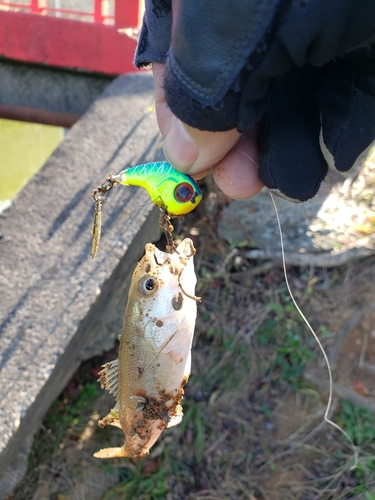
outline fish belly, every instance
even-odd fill
[[[142,456],[148,452],[165,428],[179,423],[182,417],[182,408],[180,404],[183,398],[184,392],[183,388],[187,381],[190,373],[190,356],[191,338],[187,340],[178,352],[158,353],[143,339],[139,337],[131,339],[122,338],[119,359],[119,419],[125,434],[124,450],[127,456]]]

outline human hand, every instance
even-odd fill
[[[206,0],[191,2],[173,0],[173,24],[170,5],[166,1],[150,0],[136,61],[139,66],[149,61],[167,62],[165,66],[154,65],[158,101],[157,108],[159,124],[165,139],[166,156],[175,166],[196,176],[203,176],[208,168],[212,168],[215,179],[227,195],[237,198],[247,197],[258,192],[261,186],[253,161],[257,163],[259,150],[259,177],[271,191],[293,201],[304,201],[314,196],[327,172],[327,164],[343,172],[350,168],[359,154],[369,145],[375,136],[375,56],[368,44],[374,42],[375,3],[364,1],[359,8],[355,0],[341,1],[340,8],[333,2],[320,1],[288,5],[277,2],[238,1],[216,3],[214,8]],[[254,125],[262,117],[262,139],[256,144]],[[189,125],[182,126],[180,120],[173,119],[173,114]],[[240,131],[244,136],[239,143]],[[164,21],[164,31],[159,29]]]
[[[165,100],[163,84],[165,64],[153,63],[152,67],[155,81],[155,99],[156,113],[159,127],[164,138],[164,151],[168,161],[181,171],[187,173],[196,179],[204,177],[212,170],[213,177],[217,185],[228,197],[236,199],[248,198],[258,193],[263,186],[258,177],[258,149],[255,136],[255,131],[248,131],[244,136],[235,129],[222,132],[203,131],[190,127],[174,116]]]

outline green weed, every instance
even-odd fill
[[[275,365],[280,371],[280,375],[282,379],[289,383],[293,390],[297,390],[301,383],[303,371],[308,362],[315,358],[315,353],[309,348],[304,345],[302,336],[298,333],[294,333],[289,330],[286,334],[286,345],[282,346],[276,348],[277,355],[275,361]]]
[[[338,417],[341,426],[342,426],[353,441],[355,445],[362,446],[375,440],[375,434],[374,417],[370,410],[360,408],[349,401],[343,399],[341,406],[341,411]]]
[[[81,433],[84,429],[89,416],[93,413],[92,402],[98,397],[99,393],[98,384],[93,382],[87,382],[82,388],[76,396],[70,396],[64,399],[60,398],[56,399],[52,405],[43,424],[44,429],[39,431],[35,436],[33,444],[28,459],[28,471],[32,471],[42,461],[46,462],[55,456],[68,430],[78,439]]]
[[[258,245],[257,244],[253,238],[249,235],[247,238],[241,241],[237,241],[231,240],[229,242],[229,247],[231,251],[235,248],[240,248],[238,249],[245,248],[250,248],[255,247]]]
[[[164,500],[169,490],[167,482],[167,469],[160,469],[152,473],[145,473],[144,464],[138,464],[134,470],[125,469],[123,480],[104,495],[103,500],[131,500],[135,499],[142,500]]]
[[[87,410],[89,407],[91,401],[99,396],[98,384],[95,382],[88,382],[79,392],[77,396],[70,399],[61,400],[57,400],[53,403],[50,417],[45,423],[46,427],[50,426],[65,425],[79,425],[86,418]]]
[[[199,385],[204,392],[208,394],[217,389],[228,391],[238,386],[245,374],[248,374],[248,367],[246,361],[249,346],[241,341],[242,339],[235,333],[231,333],[215,326],[210,326],[204,333],[200,335],[199,344],[210,349],[210,353],[204,368],[199,374],[194,377],[194,382],[195,386]],[[236,367],[232,365],[236,359]]]
[[[327,328],[326,326],[320,326],[319,329],[320,333],[320,337],[324,338],[328,337],[330,333]]]
[[[256,337],[261,347],[265,347],[272,348],[276,355],[273,360],[270,370],[277,369],[281,378],[289,384],[293,390],[297,390],[301,384],[303,371],[305,367],[311,360],[315,358],[315,352],[309,347],[310,341],[306,341],[301,323],[301,319],[289,297],[283,297],[283,303],[269,302],[267,307],[274,312],[273,317],[266,320],[257,332]]]
[[[375,433],[374,418],[372,412],[367,409],[363,409],[359,407],[347,400],[341,401],[341,409],[336,418],[338,423],[342,426],[352,440],[355,445],[361,447],[362,451],[368,450],[373,451],[373,443],[375,439]],[[375,470],[375,457],[373,456],[361,457],[356,467],[352,472],[352,476],[357,480],[357,484],[353,489],[353,493],[358,495],[363,493],[366,500],[375,500],[375,495],[368,491],[370,484],[374,485],[373,481]]]
[[[194,448],[196,461],[199,463],[203,460],[203,456],[205,437],[205,425],[200,412],[199,406],[195,403],[190,403],[186,410],[186,403],[184,406],[184,417],[179,427],[180,435],[184,434],[187,428],[188,427],[192,428],[194,438]]]
[[[375,500],[375,495],[369,492],[368,491],[370,482],[373,486],[373,479],[374,475],[375,467],[374,457],[367,457],[364,462],[361,460],[356,467],[353,472],[353,476],[357,479],[358,483],[353,489],[353,493],[358,494],[364,493],[366,500]]]

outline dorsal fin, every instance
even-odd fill
[[[100,377],[99,377],[98,381],[101,385],[102,388],[107,390],[114,395],[117,401],[118,389],[118,359],[109,362],[102,366],[103,369],[99,372]]]

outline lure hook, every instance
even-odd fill
[[[171,218],[179,218],[183,219],[185,215],[173,215],[169,213],[164,205],[160,207],[161,213],[159,219],[159,225],[160,229],[164,232],[167,241],[166,250],[170,253],[179,253],[173,239],[173,234],[174,228],[171,222]]]
[[[95,203],[94,221],[93,228],[92,238],[91,255],[93,259],[96,257],[100,243],[102,222],[102,207],[107,195],[108,191],[112,189],[115,185],[119,183],[118,176],[116,175],[109,175],[102,184],[95,189],[92,193],[92,198],[94,199]]]

